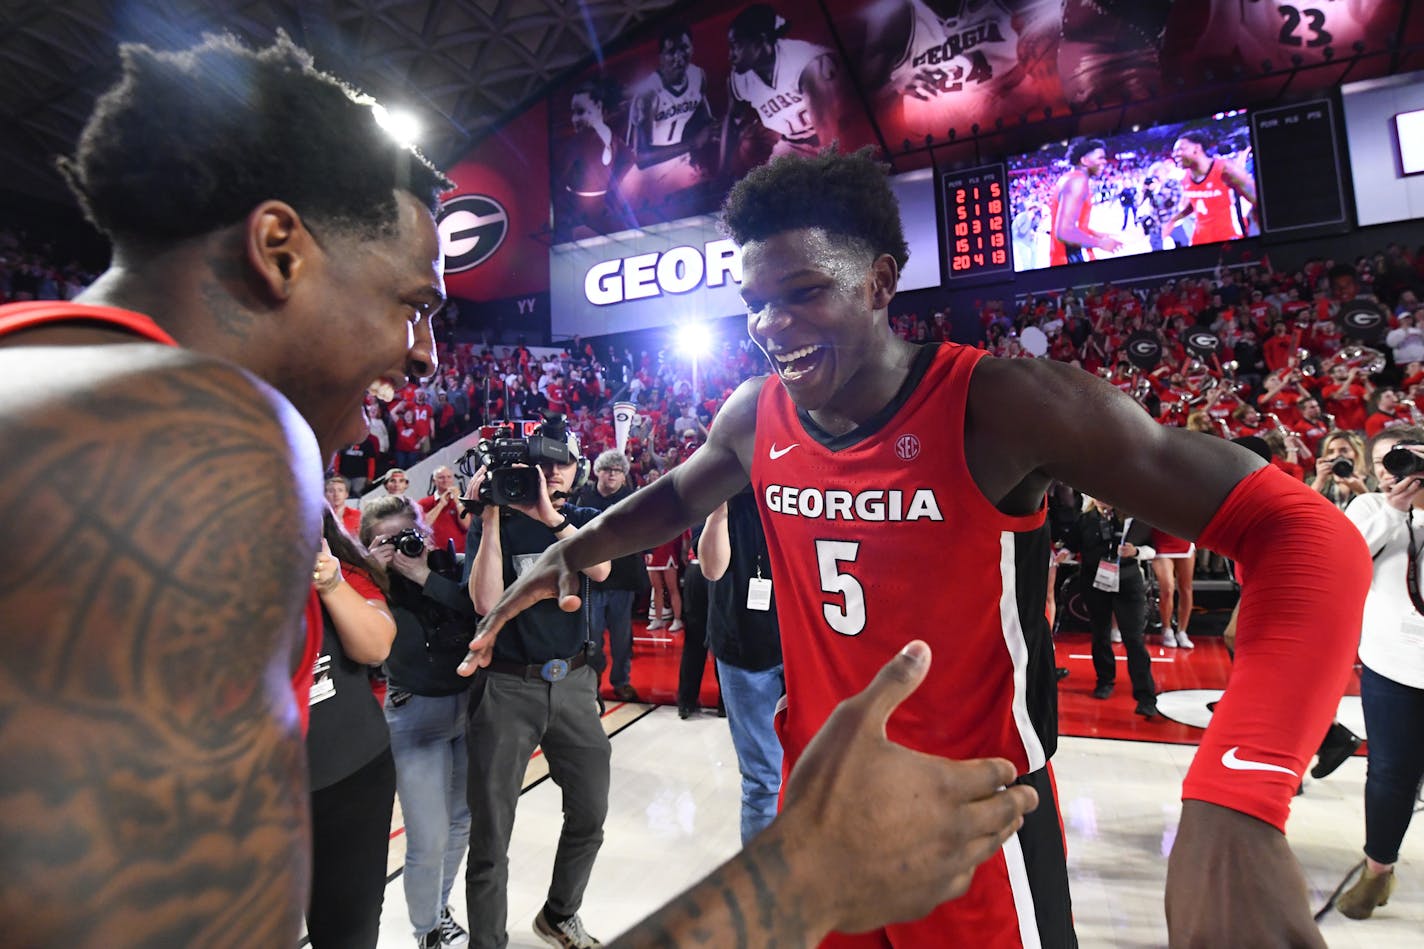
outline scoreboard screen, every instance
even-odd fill
[[[1252,115],[1263,232],[1268,235],[1291,231],[1290,237],[1312,236],[1315,232],[1338,232],[1348,225],[1341,159],[1338,149],[1333,109],[1330,100],[1316,100],[1257,111]]]
[[[1001,163],[964,170],[947,172],[942,175],[946,273],[948,282],[1010,280],[1014,272],[1009,231],[1010,219],[1005,169]]]

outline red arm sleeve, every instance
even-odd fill
[[[1369,553],[1358,530],[1324,498],[1271,465],[1241,480],[1200,536],[1197,542],[1238,562],[1242,584],[1235,660],[1226,693],[1220,701],[1184,782],[1183,799],[1201,800],[1252,815],[1283,830],[1303,770],[1332,720],[1349,675],[1358,644],[1363,605],[1373,575]]]

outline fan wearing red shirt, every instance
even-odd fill
[[[439,550],[447,550],[449,542],[453,541],[456,553],[465,553],[467,536],[471,516],[461,503],[461,490],[453,471],[447,466],[439,466],[432,474],[435,489],[432,495],[420,499],[418,503],[433,534],[433,546]]]
[[[1398,391],[1390,388],[1385,388],[1376,391],[1367,402],[1367,406],[1373,401],[1373,405],[1366,417],[1364,428],[1367,439],[1372,439],[1384,429],[1412,423],[1411,415],[1403,404]]]
[[[0,404],[0,477],[26,503],[10,505],[0,526],[8,579],[0,594],[0,717],[7,806],[0,810],[6,869],[0,928],[8,945],[293,944],[300,934],[310,875],[307,781],[297,695],[281,685],[316,658],[304,654],[303,619],[313,595],[323,504],[320,471],[338,448],[367,437],[362,395],[374,381],[388,390],[435,371],[429,315],[445,298],[434,212],[450,181],[378,127],[369,101],[314,68],[311,58],[283,35],[258,53],[220,36],[178,53],[125,44],[114,62],[122,76],[103,96],[62,170],[89,220],[114,243],[112,266],[75,300],[0,307],[0,377],[17,392],[43,393],[43,421],[24,397]]]
[[[1266,378],[1262,383],[1263,392],[1257,397],[1257,404],[1265,415],[1274,414],[1287,425],[1294,423],[1299,417],[1296,405],[1306,394],[1302,389],[1300,372],[1295,369],[1289,369],[1281,373],[1274,373]]]
[[[354,537],[359,535],[361,512],[359,507],[348,506],[349,486],[345,478],[337,474],[327,478],[324,487],[324,494],[331,509],[339,515],[344,529]]]
[[[1022,781],[1040,787],[1038,812],[975,875],[967,893],[921,919],[858,935],[839,933],[824,941],[830,947],[1075,945],[1062,835],[1047,765],[1057,735],[1049,714],[1056,690],[1043,601],[1049,556],[1043,498],[1055,478],[1105,499],[1172,533],[1245,562],[1238,648],[1230,682],[1189,770],[1165,894],[1172,945],[1323,945],[1283,829],[1290,803],[1350,675],[1371,565],[1359,532],[1326,500],[1231,442],[1158,426],[1129,400],[1093,377],[1050,360],[1000,360],[955,344],[918,347],[893,335],[887,316],[907,250],[885,173],[866,153],[813,158],[781,158],[748,173],[729,193],[722,219],[740,249],[749,334],[770,360],[772,376],[746,382],[723,408],[703,447],[684,463],[548,551],[516,581],[482,623],[461,670],[473,675],[508,618],[541,599],[574,591],[579,567],[655,544],[708,515],[723,499],[752,483],[766,529],[783,648],[787,707],[777,722],[787,761],[796,761],[831,709],[902,643],[906,626],[929,627],[957,657],[887,723],[891,738],[948,760],[987,754],[1013,761]],[[1317,565],[1330,559],[1333,582],[1321,584]],[[945,582],[924,583],[927,562]],[[693,901],[685,913],[696,919],[705,909]]]
[[[1308,450],[1312,458],[1318,457],[1321,444],[1324,438],[1331,430],[1329,422],[1324,416],[1319,399],[1307,394],[1296,403],[1297,417],[1293,423],[1287,423],[1289,428],[1297,435]]]
[[[1283,321],[1273,324],[1271,334],[1261,345],[1262,356],[1269,371],[1277,372],[1288,367],[1296,357],[1298,349],[1297,340],[1287,324]]]
[[[1336,364],[1331,370],[1330,381],[1322,387],[1320,392],[1326,412],[1335,417],[1335,427],[1344,430],[1362,431],[1365,426],[1366,414],[1366,400],[1369,394],[1367,386],[1356,381],[1360,371],[1355,367]]]

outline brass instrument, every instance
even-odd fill
[[[1299,438],[1294,432],[1287,428],[1275,413],[1268,412],[1263,415],[1271,421],[1284,441],[1284,446],[1288,451],[1292,446],[1292,442],[1296,443],[1297,451],[1304,451],[1308,454]]]
[[[1342,365],[1368,375],[1372,375],[1381,371],[1386,365],[1386,356],[1381,351],[1358,344],[1347,345],[1330,357],[1329,368],[1333,370],[1335,366]]]

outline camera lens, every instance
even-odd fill
[[[1380,461],[1385,469],[1397,479],[1402,479],[1424,470],[1424,460],[1404,445],[1413,443],[1405,443],[1401,442],[1387,452]]]
[[[1354,472],[1354,467],[1353,463],[1350,459],[1341,457],[1333,460],[1331,464],[1331,470],[1333,475],[1338,478],[1347,478],[1352,476]]]

